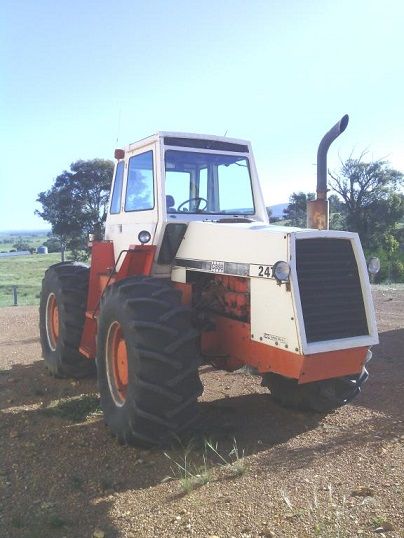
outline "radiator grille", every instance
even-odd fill
[[[358,270],[351,242],[351,240],[331,238],[317,238],[313,239],[296,239],[296,256],[297,274],[307,342],[317,342],[365,335],[369,335]]]

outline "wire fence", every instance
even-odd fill
[[[0,285],[0,307],[9,306],[18,306],[39,305],[41,287],[38,285]]]

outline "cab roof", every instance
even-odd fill
[[[163,140],[165,145],[170,146],[188,147],[204,149],[214,149],[226,151],[235,151],[239,153],[250,153],[250,142],[246,140],[231,138],[224,136],[178,132],[160,131],[152,135],[130,144],[125,149],[125,151],[131,151],[159,140]]]

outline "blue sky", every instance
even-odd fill
[[[114,149],[159,130],[209,133],[251,139],[267,204],[285,202],[293,191],[315,191],[315,167],[317,146],[323,134],[346,112],[351,116],[347,130],[330,149],[329,166],[337,169],[339,156],[346,158],[353,151],[357,154],[366,149],[370,158],[387,158],[394,167],[404,171],[404,83],[402,31],[404,20],[404,3],[400,1],[255,0],[153,1],[3,0],[0,27],[0,110],[2,121],[0,132],[0,230],[48,227],[46,223],[33,215],[38,192],[48,189],[57,175],[78,159],[112,158]]]

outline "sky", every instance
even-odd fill
[[[38,193],[50,188],[55,178],[78,159],[113,158],[114,150],[160,130],[214,134],[251,140],[266,204],[271,205],[286,202],[293,191],[315,191],[317,147],[324,133],[347,112],[351,116],[347,129],[332,145],[329,154],[329,169],[337,170],[341,159],[367,151],[369,159],[388,159],[394,168],[404,171],[404,82],[402,29],[404,21],[404,3],[400,0],[332,0],[219,0],[155,0],[151,1],[127,0],[3,0],[0,26],[0,230],[48,228],[48,224],[34,214]]]

